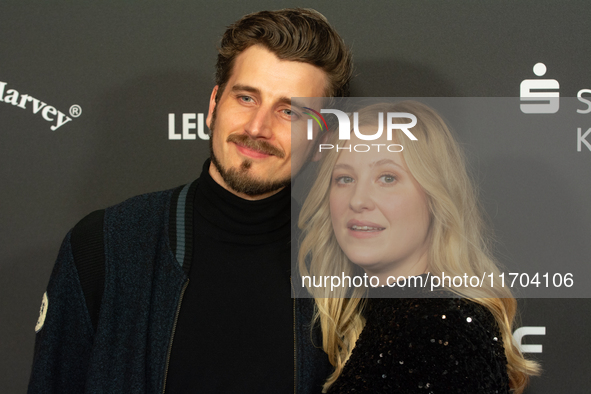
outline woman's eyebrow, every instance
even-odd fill
[[[391,164],[398,167],[404,171],[406,172],[406,170],[404,167],[390,159],[381,159],[381,160],[374,162],[370,163],[370,165],[371,167],[378,166],[386,164]]]
[[[404,167],[390,159],[382,159],[377,161],[369,163],[369,166],[372,167],[389,164],[396,166],[405,172],[407,172],[407,171]],[[350,171],[354,171],[355,169],[354,167],[348,164],[343,163],[339,163],[334,166],[333,170],[340,169],[345,169]]]
[[[347,164],[340,163],[342,164],[336,164],[333,169],[339,169],[341,168],[353,171],[354,169],[351,165]]]

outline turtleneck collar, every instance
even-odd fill
[[[195,228],[199,233],[199,228],[207,228],[207,234],[211,236],[222,236],[231,241],[242,243],[255,243],[268,242],[290,236],[290,218],[291,188],[287,187],[267,198],[259,200],[247,200],[237,196],[227,190],[213,180],[209,173],[210,160],[208,159],[203,166],[196,190],[194,205],[195,212],[208,222],[204,225],[197,224]]]

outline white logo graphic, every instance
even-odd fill
[[[5,90],[7,83],[0,81],[0,102],[4,102],[23,109],[27,109],[28,103],[32,103],[31,109],[34,115],[35,114],[41,113],[41,115],[46,121],[51,122],[56,121],[55,125],[50,127],[51,131],[55,131],[66,123],[71,121],[72,119],[54,107],[47,104],[27,94],[22,94],[14,89]],[[77,106],[79,110],[78,114],[81,114],[81,108]],[[70,109],[70,114],[72,110]]]
[[[520,89],[520,95],[522,103],[520,106],[522,112],[529,114],[543,114],[556,113],[559,109],[559,91],[547,91],[550,90],[555,90],[559,89],[559,84],[557,80],[551,79],[526,79],[521,82]],[[534,74],[540,77],[545,76],[547,69],[543,63],[537,63],[533,68]],[[534,104],[525,102],[540,102]]]
[[[584,134],[582,134],[582,130],[581,128],[577,128],[577,151],[581,153],[582,143],[586,146],[589,151],[591,151],[591,144],[586,139],[589,135],[591,132],[591,128],[588,128]]]
[[[521,103],[520,107],[522,112],[528,114],[547,114],[556,113],[559,109],[559,105],[560,95],[558,91],[548,91],[548,89],[555,90],[559,90],[559,84],[557,80],[551,79],[528,79],[522,81],[520,89]],[[581,152],[585,146],[591,152],[591,144],[587,139],[591,134],[591,128],[586,128],[579,127],[577,130],[577,152]],[[575,110],[579,114],[586,114],[591,113],[591,101],[587,95],[591,94],[591,89],[580,89],[577,94],[577,100],[586,105],[586,108],[579,108]],[[534,73],[538,76],[545,76],[547,69],[544,63],[537,63],[533,68]]]
[[[202,140],[209,140],[209,135],[204,132],[204,113],[182,113],[182,133],[176,133],[176,117],[174,113],[168,113],[168,136],[169,140],[196,140],[197,136]],[[194,130],[197,129],[197,135],[190,130]],[[197,118],[197,123],[193,122]]]
[[[519,348],[522,353],[542,353],[542,345],[538,344],[522,344],[522,337],[529,335],[546,335],[546,326],[525,326],[517,329],[513,334],[513,336]]]
[[[387,139],[392,141],[392,131],[395,129],[400,129],[412,140],[418,140],[408,129],[414,127],[417,122],[417,118],[413,114],[405,113],[389,112],[387,115]],[[321,109],[319,113],[327,113],[336,115],[339,123],[339,140],[349,140],[351,133],[350,120],[348,114],[342,111],[334,109]],[[383,113],[378,113],[378,129],[376,133],[372,135],[364,135],[359,131],[358,120],[358,112],[353,112],[354,126],[353,130],[357,138],[361,140],[376,140],[382,136],[384,127],[383,122]],[[406,118],[412,120],[408,123],[398,124],[391,121],[395,118]],[[308,130],[308,139],[311,140],[312,134],[310,130]],[[308,121],[308,128],[312,127],[312,122]]]
[[[42,302],[40,310],[40,314],[37,323],[35,327],[35,332],[38,333],[42,328],[43,327],[47,312],[48,306],[48,299],[47,292],[45,292],[42,299]]]
[[[411,140],[417,141],[417,138],[408,130],[417,124],[417,119],[415,115],[403,112],[387,112],[386,136],[388,141],[393,140],[393,130],[400,129]],[[325,124],[327,124],[320,113],[327,113],[336,115],[339,123],[339,140],[351,140],[351,124],[349,115],[341,110],[331,109],[322,109],[317,113]],[[353,132],[358,139],[365,141],[373,141],[379,139],[382,135],[384,131],[384,113],[381,112],[377,113],[378,119],[378,129],[373,135],[362,134],[359,129],[359,116],[357,112],[353,112]],[[344,150],[360,152],[368,152],[372,148],[367,144],[359,144],[352,146],[336,146],[337,151]],[[380,147],[384,147],[391,152],[399,152],[403,150],[403,146],[399,144],[371,144],[371,146],[376,146],[379,153]],[[312,119],[309,119],[307,125],[307,136],[308,140],[312,140],[313,134],[313,124]],[[336,147],[331,144],[319,144],[319,151],[333,149]],[[394,123],[393,119],[410,119],[409,123]],[[318,119],[315,118],[316,121],[322,126]]]

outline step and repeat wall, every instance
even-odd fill
[[[0,393],[25,393],[32,361],[35,329],[39,308],[62,238],[85,214],[114,204],[138,194],[175,187],[197,178],[210,149],[204,120],[212,87],[217,43],[226,26],[249,12],[298,6],[316,8],[328,18],[354,52],[355,72],[351,96],[372,97],[490,97],[529,98],[541,91],[554,98],[544,106],[519,108],[542,125],[560,115],[570,120],[553,132],[529,130],[526,136],[516,131],[514,141],[506,121],[497,135],[489,123],[486,136],[459,132],[497,240],[497,256],[506,264],[545,256],[559,271],[564,264],[591,264],[591,79],[591,21],[591,2],[528,1],[518,2],[426,1],[324,2],[294,1],[202,2],[77,2],[7,1],[0,4],[0,378]],[[531,381],[527,394],[586,393],[591,385],[591,301],[586,298],[520,298],[520,314],[514,335],[526,353],[541,363],[544,373]],[[590,277],[574,277],[575,285],[589,287]]]

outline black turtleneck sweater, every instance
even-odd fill
[[[165,393],[284,393],[294,391],[294,350],[293,303],[290,292],[290,189],[286,188],[271,197],[256,201],[244,200],[225,190],[210,177],[208,160],[205,164],[196,188],[194,204],[194,252],[188,286],[184,294],[173,342]]]

